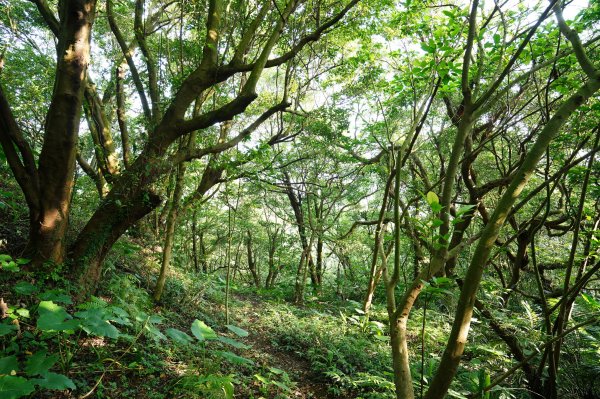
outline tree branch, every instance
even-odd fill
[[[32,151],[29,145],[24,139],[0,84],[0,141],[9,165],[29,204],[37,204],[39,197],[38,193],[39,187],[39,182]],[[22,160],[18,156],[15,145],[21,154]]]
[[[514,64],[530,41],[537,29],[546,18],[554,5],[559,0],[551,0],[551,5],[547,8],[544,11],[534,26],[530,30],[525,38],[504,69],[496,80],[476,102],[474,108],[476,109],[486,103],[509,73]]]
[[[112,0],[107,0],[106,7],[107,18],[111,29],[129,67],[133,81],[141,101],[144,114],[147,120],[151,120],[152,115],[141,79],[138,71],[133,59],[131,50],[127,45],[123,36],[115,20],[112,5]]]
[[[53,33],[57,37],[59,33],[59,27],[60,25],[58,20],[49,7],[45,0],[28,0],[36,5],[42,17],[46,23],[48,27]]]
[[[131,165],[131,150],[129,142],[129,135],[125,115],[125,105],[124,84],[125,70],[124,65],[119,65],[116,70],[116,87],[117,119],[121,136],[123,162],[126,169]]]
[[[242,63],[244,55],[247,53],[250,44],[254,38],[257,30],[260,25],[264,19],[269,9],[269,2],[265,2],[259,11],[256,17],[250,24],[247,30],[243,34],[232,59],[229,65],[238,65]]]
[[[222,152],[235,146],[240,142],[251,134],[263,123],[274,114],[283,110],[291,104],[285,101],[284,101],[270,108],[261,115],[251,124],[243,130],[236,136],[225,142],[221,142],[209,147],[193,150],[181,152],[169,161],[170,164],[175,164],[193,159],[197,159],[209,154],[213,154]],[[209,114],[212,114],[214,111]]]
[[[598,71],[589,58],[576,31],[568,26],[563,16],[560,3],[555,0],[551,1],[560,31],[571,44],[578,62],[584,72],[590,79],[594,79],[598,77]]]
[[[160,112],[159,95],[157,71],[154,59],[147,46],[146,37],[147,34],[143,25],[142,16],[144,9],[144,0],[136,0],[134,19],[134,33],[136,40],[145,59],[148,76],[148,85],[152,108],[152,124],[155,125],[160,119]]]
[[[270,60],[266,62],[265,67],[269,68],[281,65],[293,58],[308,44],[316,41],[332,27],[342,19],[360,0],[352,0],[337,14],[318,27],[315,31],[301,38],[290,50],[279,57]],[[241,66],[230,65],[228,69],[234,69],[236,72],[249,71],[253,69],[254,64],[248,64]]]

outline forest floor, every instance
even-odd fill
[[[68,281],[37,280],[35,276],[16,276],[0,285],[0,294],[9,304],[18,303],[38,314],[36,307],[40,300],[49,301],[69,319],[83,320],[90,311],[110,315],[118,337],[109,337],[105,331],[89,333],[83,331],[48,334],[38,331],[37,324],[27,320],[23,323],[25,335],[13,338],[32,353],[42,347],[59,360],[58,354],[67,353],[69,357],[64,363],[57,363],[53,370],[63,373],[76,387],[70,390],[35,390],[34,398],[69,399],[73,398],[190,399],[220,399],[230,392],[223,387],[231,387],[236,399],[322,399],[367,397],[372,398],[389,398],[391,390],[389,379],[391,364],[386,338],[382,332],[383,311],[373,312],[371,321],[357,312],[358,302],[339,298],[332,292],[327,298],[307,295],[304,306],[297,306],[290,301],[293,285],[284,285],[268,290],[251,287],[243,282],[231,285],[230,298],[226,301],[224,280],[198,275],[187,270],[174,269],[160,305],[151,300],[153,277],[158,274],[158,260],[155,253],[134,242],[122,242],[111,256],[111,264],[98,294],[84,303],[72,304]],[[204,340],[190,327],[198,320],[219,336]],[[19,279],[22,286],[32,287],[33,292],[19,293],[15,288]],[[230,320],[226,320],[225,302],[229,303]]]
[[[264,361],[272,367],[285,371],[289,376],[293,384],[289,394],[291,398],[304,399],[329,399],[334,397],[328,390],[328,384],[324,381],[325,377],[311,369],[311,364],[302,354],[280,348],[274,344],[270,332],[264,329],[254,327],[261,324],[259,319],[267,304],[255,295],[247,294],[236,294],[238,301],[237,313],[244,316],[239,317],[241,327],[250,329],[251,333],[245,342],[252,345],[249,357]]]

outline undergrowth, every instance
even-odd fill
[[[15,399],[29,396],[37,398],[237,398],[260,399],[300,397],[323,399],[308,388],[318,387],[329,398],[385,399],[395,398],[386,309],[375,303],[369,315],[363,313],[359,302],[340,298],[333,292],[321,292],[319,296],[309,297],[302,307],[290,304],[291,284],[281,284],[270,290],[258,290],[239,281],[231,283],[229,324],[225,318],[225,280],[215,275],[198,274],[188,269],[174,267],[160,304],[153,303],[149,294],[159,266],[156,254],[131,240],[121,240],[111,253],[102,284],[97,295],[82,303],[75,303],[71,284],[58,273],[32,273],[24,270],[28,260],[0,255],[0,296],[6,305],[0,327],[0,398]],[[408,334],[415,391],[426,385],[437,368],[449,329],[456,290],[449,289],[442,292],[426,291],[411,315]],[[470,339],[478,344],[468,345],[460,371],[449,392],[449,398],[467,398],[477,392],[480,386],[488,384],[491,370],[507,369],[513,364],[502,343],[488,331],[480,320],[475,319]],[[589,367],[585,370],[573,368],[564,374],[569,378],[561,384],[564,398],[592,397],[598,388],[582,381],[598,381],[598,367]],[[593,364],[598,352],[598,330],[593,327],[569,339],[587,342],[590,350],[568,356],[565,362]],[[490,393],[489,399],[526,398],[526,391],[505,389],[499,386]],[[520,320],[514,334],[536,336],[537,320]],[[517,373],[511,383],[517,385],[523,376]],[[509,320],[499,312],[494,313],[500,320]]]

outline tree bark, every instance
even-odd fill
[[[304,211],[302,207],[302,197],[296,194],[292,186],[289,175],[284,171],[284,182],[287,195],[293,210],[302,247],[303,253],[310,253],[311,248],[309,246],[306,233],[306,224],[304,215]],[[319,286],[316,270],[312,256],[307,257],[307,270],[309,273],[313,287]],[[303,265],[301,261],[299,265]]]
[[[201,272],[200,271],[198,255],[197,234],[197,212],[194,210],[192,218],[192,255],[194,266],[194,271],[197,273]]]
[[[269,242],[268,257],[268,274],[265,281],[265,288],[272,288],[277,272],[277,267],[275,263],[275,254],[277,246],[277,239],[279,232],[279,228],[276,228],[272,235],[268,229],[268,233]]]
[[[53,94],[46,118],[44,134],[44,143],[39,157],[38,168],[40,186],[38,206],[32,209],[29,241],[26,252],[32,259],[32,267],[40,267],[44,262],[62,263],[65,257],[65,234],[67,230],[75,167],[78,137],[84,91],[90,55],[90,43],[92,27],[95,15],[96,0],[72,0],[63,2],[60,12],[61,17],[57,49],[57,67]]]
[[[254,283],[257,289],[261,287],[261,280],[258,272],[256,263],[255,258],[252,251],[252,235],[249,229],[247,232],[247,238],[246,242],[247,250],[247,257],[248,267],[252,275]]]
[[[207,255],[208,256],[207,250],[204,238],[204,232],[200,232],[199,238],[200,240],[200,265],[201,263],[203,273],[207,274],[209,272]]]
[[[383,269],[383,264],[378,270],[377,265],[379,256],[378,252],[380,247],[380,242],[382,239],[382,231],[385,220],[385,216],[388,206],[389,192],[393,183],[396,172],[394,168],[390,173],[386,182],[383,200],[380,210],[375,233],[375,239],[369,277],[369,281],[367,286],[367,290],[363,304],[363,309],[367,314],[371,307],[375,290]]]
[[[130,227],[157,207],[161,202],[160,196],[150,191],[143,191],[127,202],[117,202],[112,198],[107,198],[95,213],[79,235],[71,250],[72,267],[74,275],[78,276],[77,280],[80,288],[80,297],[83,298],[93,292],[96,288],[101,276],[102,263],[115,242]]]
[[[165,241],[163,249],[161,268],[160,272],[153,295],[154,301],[159,302],[163,293],[168,271],[172,257],[172,252],[174,241],[175,225],[176,225],[180,202],[183,190],[186,165],[187,164],[183,163],[178,166],[177,174],[173,196],[167,219],[167,222],[165,232]]]
[[[322,285],[322,280],[324,272],[323,257],[323,251],[324,245],[322,236],[320,232],[317,238],[316,251],[316,263],[315,272],[317,280],[317,283],[319,287]]]

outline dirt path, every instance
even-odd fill
[[[323,380],[323,376],[315,372],[311,369],[309,361],[305,359],[298,354],[282,350],[272,344],[271,338],[266,331],[261,330],[251,327],[257,324],[258,316],[256,310],[265,308],[265,303],[252,296],[240,295],[236,295],[237,299],[243,303],[246,311],[244,326],[249,328],[251,332],[250,336],[245,339],[245,342],[252,345],[251,353],[253,358],[258,359],[262,363],[285,371],[293,382],[295,382],[295,386],[290,395],[290,398],[299,399],[332,399],[335,397],[328,392],[328,386]]]

